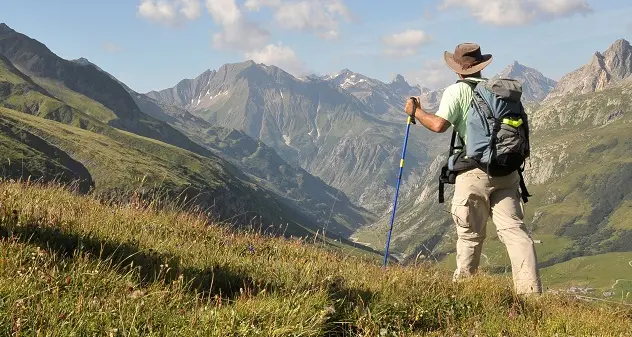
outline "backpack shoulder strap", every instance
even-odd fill
[[[487,78],[480,81],[469,79],[461,79],[457,80],[457,83],[464,83],[468,85],[473,91],[473,101],[483,112],[488,118],[493,118],[493,114],[492,114],[491,110],[483,98],[480,94],[476,89],[480,83],[483,83],[487,81]]]
[[[468,85],[473,90],[475,89],[479,82],[477,81],[472,80],[468,79],[460,79],[455,83],[464,83]]]

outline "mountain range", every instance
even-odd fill
[[[398,117],[396,104],[401,104],[401,97],[388,85],[348,71],[325,78],[296,78],[279,68],[248,62],[224,65],[215,71],[206,71],[196,78],[184,80],[172,88],[151,92],[146,95],[163,104],[175,106],[216,126],[239,130],[252,138],[260,140],[272,148],[288,163],[301,167],[330,185],[341,190],[362,207],[373,210],[384,210],[387,206],[384,202],[393,191],[393,182],[390,178],[398,161],[392,154],[400,151],[404,131]],[[432,153],[424,139],[427,134],[419,133],[410,140],[416,150],[410,154],[409,161],[414,166],[422,167]],[[379,110],[371,106],[375,96],[392,98],[380,107],[388,110]],[[374,94],[366,96],[371,87],[377,88]]]
[[[1,169],[5,178],[33,177],[76,183],[82,193],[96,193],[104,198],[136,194],[172,199],[208,210],[224,221],[242,225],[271,223],[277,232],[302,236],[322,233],[347,245],[374,251],[382,249],[391,208],[405,127],[404,102],[407,96],[420,96],[425,110],[436,111],[443,92],[408,83],[401,74],[386,83],[346,68],[332,75],[296,77],[277,67],[248,61],[223,65],[191,79],[184,79],[171,87],[140,94],[85,58],[63,60],[39,42],[0,23],[0,145],[6,158]],[[596,52],[586,65],[556,81],[516,61],[491,78],[508,77],[518,79],[524,88],[523,99],[533,125],[533,154],[525,174],[534,196],[527,207],[527,221],[536,238],[545,245],[540,256],[543,266],[553,266],[578,256],[628,250],[632,228],[625,223],[628,189],[609,190],[626,181],[628,141],[626,130],[630,104],[632,49],[626,40],[617,40],[604,53]],[[418,125],[411,132],[392,246],[393,255],[403,261],[431,257],[443,264],[454,251],[455,235],[448,206],[437,204],[437,177],[447,151],[449,133],[435,134]],[[500,244],[491,231],[488,251],[500,256],[489,264],[507,265]],[[583,159],[597,164],[581,165]]]
[[[100,195],[107,196],[136,192],[173,198],[179,196],[204,208],[210,208],[220,219],[239,224],[252,222],[253,215],[261,216],[268,223],[273,223],[279,232],[282,224],[288,234],[305,235],[327,229],[330,236],[342,240],[371,217],[369,212],[351,203],[344,193],[328,186],[305,171],[288,164],[261,142],[247,137],[241,133],[212,126],[175,107],[164,106],[144,95],[138,94],[86,59],[62,60],[44,45],[2,24],[0,30],[0,105],[5,129],[11,129],[11,137],[3,136],[8,159],[3,167],[6,176],[17,178],[29,176],[73,181],[80,177],[82,190],[92,189]],[[171,115],[185,123],[189,117],[199,133],[208,137],[197,143],[163,119]],[[28,138],[38,145],[20,149],[14,142]],[[208,139],[222,139],[212,143]],[[42,118],[33,119],[30,114]],[[230,153],[230,160],[224,159]]]

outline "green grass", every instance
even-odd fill
[[[19,71],[7,60],[0,55],[0,82],[9,86],[9,92],[0,101],[0,106],[14,110],[61,122],[70,125],[99,132],[104,126],[94,127],[112,119],[113,113],[98,103],[86,97],[67,89],[60,84],[49,80],[35,78],[37,82]],[[45,87],[40,86],[38,82]]]
[[[87,169],[58,149],[48,144],[40,138],[23,130],[16,129],[0,120],[0,153],[2,153],[2,161],[0,165],[0,173],[2,177],[16,179],[31,177],[48,181],[53,180],[66,183],[77,183],[81,191],[88,191],[92,181]]]
[[[374,261],[307,243],[300,239],[275,238],[255,232],[232,232],[200,213],[187,213],[167,207],[161,211],[133,203],[108,206],[90,198],[76,195],[58,187],[0,182],[0,295],[0,329],[20,335],[111,335],[310,336],[366,336],[523,335],[527,329],[532,336],[576,336],[580,335],[629,336],[632,329],[632,309],[623,305],[585,302],[565,296],[546,295],[538,299],[520,299],[510,293],[510,279],[483,276],[461,283],[449,283],[449,273],[426,266],[390,267],[385,271]]]
[[[201,172],[201,158],[170,145],[122,131],[113,129],[109,131],[112,137],[95,133],[52,121],[31,116],[15,111],[0,108],[0,116],[37,134],[81,161],[86,163],[98,184],[97,188],[104,190],[115,188],[119,186],[131,185],[146,175],[145,181],[150,185],[162,181],[170,181],[176,185],[185,184],[187,179],[173,167],[178,163],[186,165],[196,173]],[[211,179],[214,172],[221,171],[221,167],[206,166],[205,171],[209,175],[205,181],[211,188],[220,183],[221,179],[217,178]],[[209,164],[213,165],[218,163],[209,160]],[[178,155],[185,156],[179,159]],[[114,138],[114,133],[119,136]]]
[[[101,104],[83,95],[68,89],[61,84],[49,79],[46,79],[34,77],[33,80],[39,85],[60,100],[75,108],[79,111],[100,121],[106,123],[116,118],[117,118],[116,114]]]
[[[632,221],[629,220],[632,219],[632,201],[628,200],[624,200],[614,213],[610,217],[608,225],[616,229],[632,229]]]
[[[591,287],[603,291],[615,291],[620,298],[622,294],[632,302],[632,297],[626,293],[632,292],[632,256],[632,252],[617,252],[585,257],[580,257],[543,269],[542,272],[543,279],[550,287],[557,288],[576,286]]]

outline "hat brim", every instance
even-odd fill
[[[454,62],[453,55],[455,54],[445,51],[444,56],[445,61],[449,68],[450,68],[457,73],[464,75],[469,75],[474,74],[482,70],[486,67],[492,62],[493,56],[490,54],[482,54],[483,60],[484,61],[472,67],[466,69],[455,61]]]

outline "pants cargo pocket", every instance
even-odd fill
[[[471,215],[469,197],[457,197],[453,199],[451,209],[452,217],[456,225],[460,227],[466,228],[470,228],[470,217]]]

